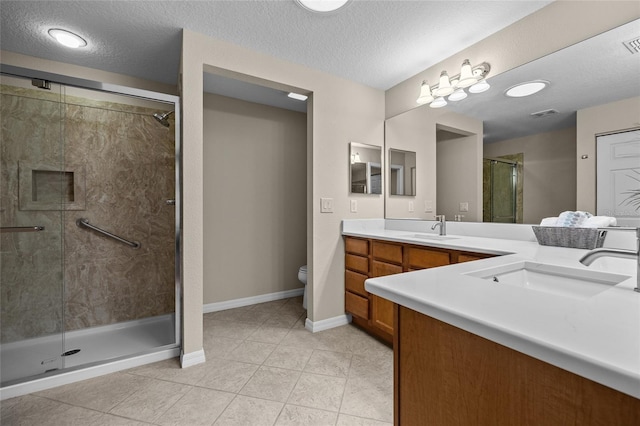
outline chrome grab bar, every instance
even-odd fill
[[[0,233],[26,232],[37,232],[45,230],[44,226],[26,226],[24,227],[0,227]]]
[[[125,239],[111,233],[95,226],[90,224],[88,220],[83,218],[76,219],[76,225],[79,227],[85,227],[93,230],[99,233],[111,238],[128,245],[133,248],[137,249],[141,246],[139,242],[131,241]]]

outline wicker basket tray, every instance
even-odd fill
[[[550,227],[540,226],[532,226],[535,235],[540,245],[574,248],[585,249],[592,249],[602,247],[607,231],[602,231],[595,228]]]

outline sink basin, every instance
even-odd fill
[[[459,239],[459,237],[446,236],[442,236],[435,234],[408,234],[403,237],[416,238],[430,240],[448,240]]]
[[[491,281],[497,285],[509,285],[552,294],[580,299],[587,299],[620,283],[631,277],[623,275],[546,264],[529,261],[521,261],[516,263],[485,269],[473,271],[464,275],[472,276]]]

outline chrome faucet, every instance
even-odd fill
[[[434,224],[431,228],[431,230],[435,230],[435,228],[439,226],[440,227],[439,234],[440,235],[442,236],[446,235],[446,226],[445,215],[436,215],[436,220],[438,220],[438,222]]]
[[[581,263],[588,266],[595,260],[601,257],[614,257],[636,259],[637,263],[637,284],[633,291],[640,292],[640,226],[636,230],[637,243],[636,243],[636,251],[630,250],[602,248],[597,248],[592,250],[583,256],[580,260]]]

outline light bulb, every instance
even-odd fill
[[[419,104],[424,104],[432,102],[435,98],[432,96],[430,88],[426,80],[424,80],[421,85],[420,94],[416,101]]]
[[[491,86],[488,84],[486,80],[482,80],[477,83],[469,87],[469,92],[472,93],[476,94],[477,93],[481,93],[488,90]]]
[[[453,101],[459,101],[464,99],[468,96],[466,92],[461,88],[459,88],[451,94],[448,98],[448,100]]]
[[[447,104],[446,99],[445,101],[444,97],[439,97],[435,99],[430,105],[431,108],[440,108],[446,106]]]
[[[449,77],[446,71],[442,71],[439,82],[438,88],[433,90],[433,95],[437,97],[441,97],[450,95],[454,90],[449,79]]]
[[[67,47],[74,48],[83,47],[87,45],[86,40],[79,36],[66,30],[60,29],[50,29],[48,32],[49,35],[61,44]]]
[[[468,87],[478,82],[478,78],[474,75],[469,61],[468,59],[463,62],[459,79],[457,87],[464,88]]]

